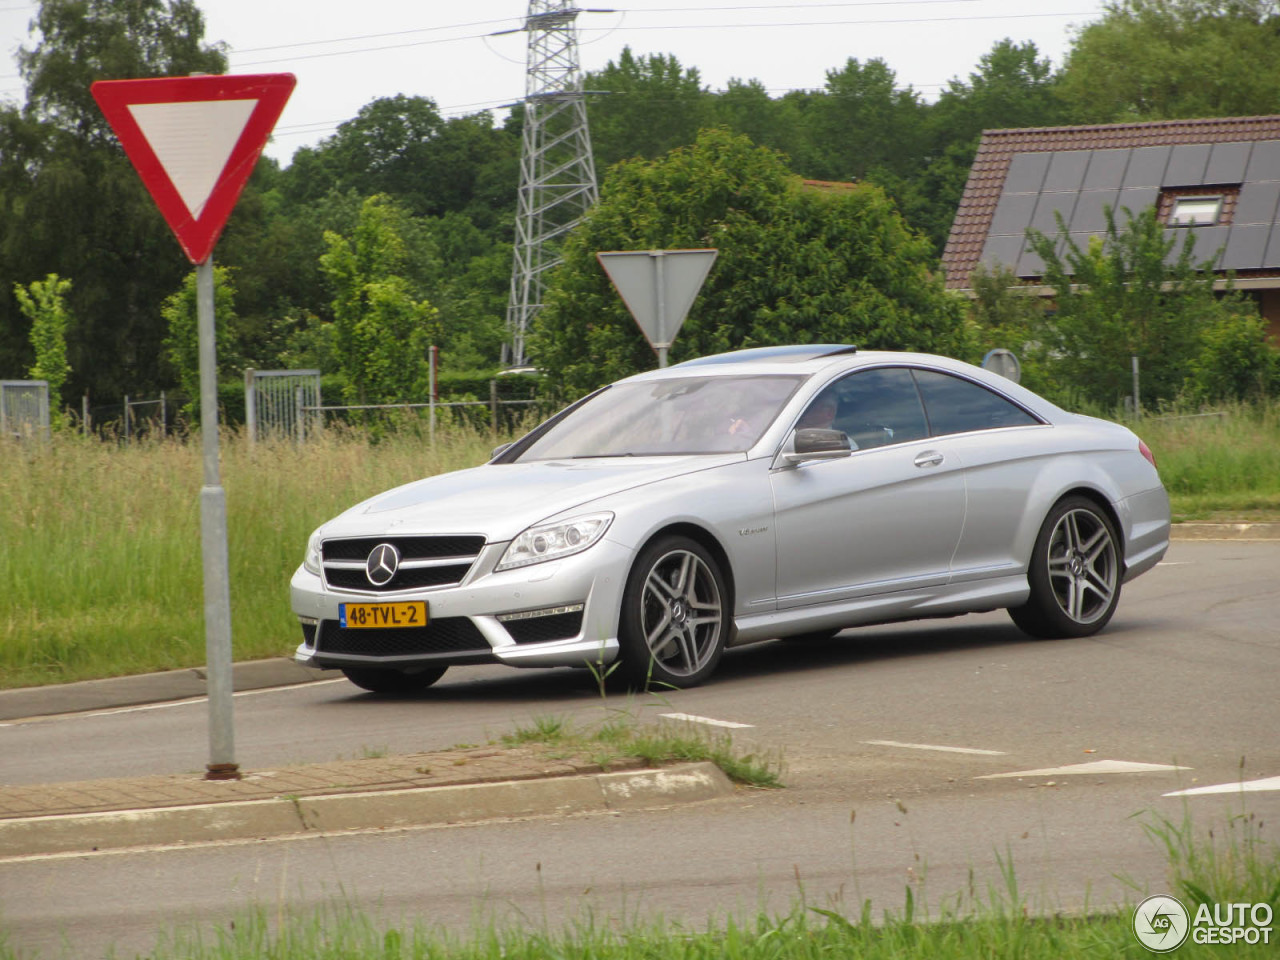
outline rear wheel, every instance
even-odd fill
[[[716,560],[696,540],[672,535],[655,540],[639,554],[624,591],[620,619],[621,674],[630,684],[640,687],[654,686],[689,687],[701,683],[714,671],[724,650],[730,626],[727,584]]]
[[[1121,584],[1121,569],[1118,539],[1110,518],[1097,504],[1085,497],[1071,496],[1059,501],[1046,518],[1034,546],[1028,575],[1031,591],[1027,604],[1008,610],[1014,622],[1028,634],[1049,638],[1089,636],[1101,630],[1112,617],[1119,599]]]
[[[407,670],[354,668],[342,668],[342,671],[349,681],[362,689],[377,693],[396,694],[407,694],[417,692],[430,686],[440,679],[448,668],[444,666],[428,666]]]

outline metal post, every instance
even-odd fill
[[[435,405],[438,399],[437,371],[438,355],[438,346],[432,345],[429,349],[429,433],[432,446],[434,447],[436,423]]]
[[[87,437],[89,430],[89,395],[87,391],[82,395],[82,435]]]
[[[234,759],[232,657],[226,501],[219,474],[219,438],[213,265],[211,256],[196,267],[203,478],[201,502],[202,560],[203,564],[210,760],[207,765],[206,780],[239,779],[238,765]]]
[[[131,435],[130,413],[131,411],[129,395],[124,395],[123,415],[124,431],[126,443],[131,441]]]
[[[248,442],[252,447],[256,442],[256,395],[254,379],[254,372],[253,368],[247,368],[244,373],[245,395],[245,412]]]
[[[490,379],[489,384],[490,403],[491,433],[495,438],[498,431],[498,415],[497,382],[495,379]]]
[[[670,343],[667,337],[667,327],[665,301],[665,259],[663,251],[654,251],[651,255],[655,260],[655,292],[657,316],[657,325],[660,341],[654,344],[657,350],[659,368],[665,368],[667,364],[667,355]]]
[[[1135,419],[1140,419],[1141,415],[1139,384],[1139,359],[1136,355],[1131,357],[1132,365],[1133,395],[1133,403]]]
[[[162,438],[167,435],[167,401],[166,392],[162,390],[160,396],[160,430]]]
[[[305,439],[305,430],[303,406],[305,402],[304,397],[304,389],[300,386],[295,389],[295,429],[296,443],[300,448],[303,444]]]

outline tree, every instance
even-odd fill
[[[898,89],[895,74],[882,59],[874,58],[864,64],[851,57],[841,69],[827,71],[825,96],[813,99],[809,118],[810,135],[821,166],[807,175],[830,180],[852,180],[865,178],[876,167],[902,172],[916,169],[923,152],[925,107],[914,89]]]
[[[26,288],[15,284],[14,293],[22,312],[31,322],[30,339],[35,355],[35,361],[27,373],[32,378],[47,381],[51,414],[55,422],[61,422],[61,391],[71,369],[68,364],[65,335],[70,319],[64,299],[72,286],[72,282],[51,273],[44,281],[34,281]]]
[[[492,204],[513,205],[518,178],[519,141],[511,132],[495,128],[488,112],[444,120],[434,101],[426,97],[398,95],[375,100],[361,108],[356,117],[340,125],[336,133],[318,147],[299,149],[281,182],[286,195],[293,201],[313,201],[332,191],[355,191],[363,196],[384,193],[415,215],[433,215],[466,210],[483,218]]]
[[[164,324],[159,307],[190,267],[93,102],[88,87],[97,79],[225,71],[226,61],[219,49],[202,44],[203,20],[191,0],[42,0],[34,22],[41,38],[33,48],[20,50],[18,60],[29,94],[24,108],[0,108],[0,275],[12,281],[58,274],[77,278],[67,300],[72,320],[67,332],[71,390],[116,394],[154,388],[162,379]],[[0,357],[27,362],[26,327],[7,283],[0,290]]]
[[[1209,330],[1255,311],[1237,295],[1218,296],[1214,291],[1213,253],[1203,262],[1195,258],[1194,231],[1186,231],[1181,239],[1166,231],[1152,206],[1135,216],[1125,209],[1123,225],[1117,223],[1115,212],[1108,209],[1105,235],[1092,238],[1084,249],[1068,233],[1060,218],[1056,239],[1030,229],[1027,235],[1035,252],[1044,262],[1043,282],[1053,289],[1056,311],[1037,331],[1044,362],[1051,362],[1060,397],[1113,406],[1132,393],[1131,356],[1140,358],[1141,402],[1152,405],[1175,399],[1182,390]]]
[[[1069,54],[1061,77],[1061,94],[1074,122],[1094,123],[1200,117],[1270,114],[1280,109],[1280,73],[1274,66],[1280,59],[1280,21],[1274,0],[1121,0],[1107,5],[1105,17],[1080,29]]]
[[[324,235],[328,250],[321,258],[321,267],[333,291],[334,343],[346,382],[343,395],[351,403],[390,403],[417,400],[427,393],[429,346],[439,341],[438,311],[429,302],[413,298],[408,280],[401,274],[405,259],[405,245],[401,232],[407,217],[386,195],[376,195],[365,200],[353,237],[348,238],[329,231]]]
[[[165,299],[161,309],[168,331],[164,341],[165,356],[175,372],[177,380],[188,401],[183,410],[193,419],[199,410],[200,384],[197,273],[193,270],[187,275],[180,289]],[[215,348],[218,380],[243,373],[244,364],[239,352],[234,330],[236,326],[235,289],[230,268],[214,266],[214,281]]]
[[[550,277],[543,310],[528,342],[531,359],[557,378],[556,386],[564,396],[576,396],[602,383],[655,365],[654,354],[594,258],[598,250],[715,247],[721,252],[670,353],[672,362],[722,350],[787,342],[850,342],[872,348],[919,349],[953,353],[963,350],[962,307],[931,271],[928,242],[909,231],[881,190],[869,184],[826,193],[805,189],[776,153],[721,129],[705,130],[695,143],[654,161],[628,161],[616,166],[604,183],[599,204],[564,245],[564,263]]]
[[[617,62],[610,61],[601,71],[586,73],[583,88],[593,93],[588,98],[588,122],[597,169],[603,171],[621,159],[636,158],[651,159],[693,142],[707,117],[708,97],[696,68],[684,68],[673,55],[637,56],[625,46]]]

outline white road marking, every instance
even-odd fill
[[[1193,788],[1164,794],[1163,797],[1171,797],[1248,792],[1280,791],[1280,776],[1251,781],[1227,783]]]
[[[861,742],[866,744],[893,747],[944,752],[979,755],[998,756],[1004,756],[1005,752],[985,749],[909,743],[887,740],[867,740]]]
[[[1191,565],[1194,561],[1159,561],[1156,566]]]
[[[668,713],[659,715],[664,718],[713,726],[729,728],[753,728],[754,724],[749,724],[710,718],[682,713]]]
[[[987,775],[977,778],[985,779],[1052,776],[1111,774],[1176,771],[1193,769],[1185,766],[1110,760],[1100,760],[1091,762],[1051,768]]]

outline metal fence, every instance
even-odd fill
[[[247,433],[250,443],[267,438],[291,438],[301,442],[308,431],[307,417],[321,405],[321,375],[319,369],[262,371],[247,369],[245,373],[245,420]]]
[[[0,382],[0,436],[24,439],[35,437],[48,440],[50,434],[50,411],[48,382],[43,380],[33,381],[5,380]]]

